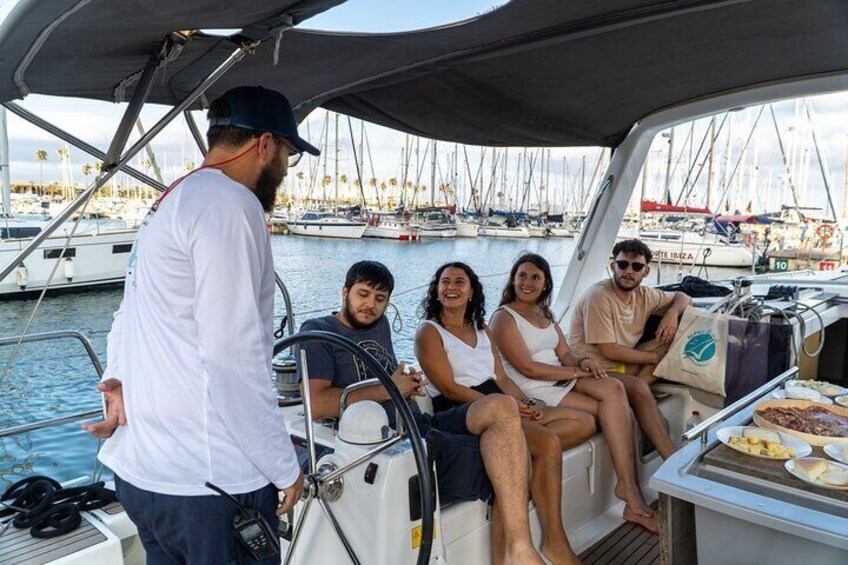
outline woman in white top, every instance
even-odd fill
[[[502,294],[501,307],[494,314],[491,321],[493,340],[501,353],[505,371],[526,395],[543,399],[549,404],[586,411],[596,418],[607,442],[618,479],[615,494],[625,502],[624,519],[641,524],[657,534],[659,529],[657,517],[644,502],[636,477],[632,419],[626,393],[620,381],[609,377],[587,356],[577,356],[569,349],[564,336],[549,307],[553,286],[548,261],[536,254],[528,253],[521,256],[512,268],[509,280]]]
[[[518,400],[532,462],[531,497],[536,505],[544,533],[541,551],[553,563],[578,563],[564,532],[561,509],[562,449],[576,445],[591,437],[595,430],[594,420],[587,412],[559,407],[543,408],[526,403],[527,398],[504,372],[497,350],[492,343],[485,323],[485,299],[480,281],[471,268],[462,263],[448,263],[437,270],[422,305],[425,320],[418,329],[415,341],[416,356],[430,383],[429,390],[436,411],[471,402],[489,394],[506,394]]]

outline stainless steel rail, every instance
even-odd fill
[[[286,312],[287,328],[290,336],[295,333],[295,325],[293,308],[290,294],[280,275],[275,270],[275,281],[277,286],[280,290],[283,297]]]
[[[89,356],[99,378],[103,377],[103,369],[99,359],[89,339],[79,331],[55,331],[14,337],[0,338],[0,346],[14,345],[18,343],[24,343],[64,339],[75,339],[81,342]],[[81,420],[102,416],[102,409],[97,409],[72,414],[65,416],[12,427],[0,430],[0,438],[6,437]]]
[[[347,399],[350,394],[359,390],[376,386],[382,386],[378,378],[372,378],[357,382],[346,387],[343,390],[340,397],[339,418],[339,423],[347,404]]]
[[[709,430],[712,426],[736,414],[766,393],[781,385],[787,380],[798,373],[798,367],[793,367],[769,381],[742,398],[731,404],[682,435],[682,440],[687,443],[700,435],[702,445],[707,444]]]

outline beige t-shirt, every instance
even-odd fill
[[[676,294],[652,288],[640,286],[629,293],[628,302],[622,302],[613,290],[613,281],[608,279],[591,286],[582,296],[573,311],[567,341],[570,348],[578,354],[589,354],[607,369],[617,366],[618,362],[608,360],[601,356],[595,344],[614,343],[631,348],[635,347],[643,333],[645,325],[650,315],[661,313],[670,306]]]

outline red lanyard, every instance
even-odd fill
[[[216,168],[240,159],[259,145],[255,143],[234,157],[221,162],[204,165],[187,173],[173,182],[156,200],[147,215],[151,215],[157,211],[162,202],[178,184],[191,175],[202,170],[210,168]]]

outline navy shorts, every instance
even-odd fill
[[[139,536],[145,549],[148,565],[213,565],[240,565],[244,564],[279,565],[281,558],[279,554],[275,557],[261,561],[254,560],[235,538],[232,526],[237,510],[233,502],[217,495],[201,496],[177,496],[161,494],[140,489],[115,475],[116,494],[132,522],[137,526]],[[275,532],[279,526],[279,520],[275,512],[278,505],[278,491],[270,482],[267,486],[253,492],[233,495],[239,502],[261,513]]]
[[[470,403],[432,415],[418,413],[414,414],[416,422],[422,437],[426,439],[430,445],[437,441],[436,465],[440,502],[444,504],[456,502],[479,500],[490,501],[493,497],[493,489],[485,469],[480,451],[479,437],[470,433],[467,427],[467,414]]]

